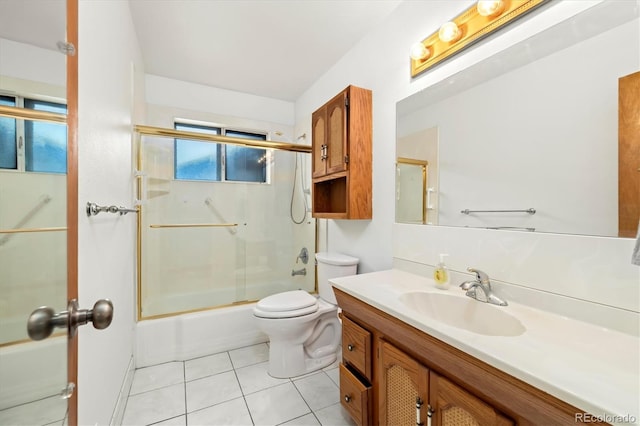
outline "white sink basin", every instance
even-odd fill
[[[469,298],[437,293],[419,292],[411,292],[400,295],[399,299],[406,307],[420,314],[445,324],[479,334],[493,336],[517,336],[523,334],[526,329],[522,324],[519,319],[504,311],[509,308],[492,305]]]

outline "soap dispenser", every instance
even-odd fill
[[[448,269],[446,266],[444,259],[449,254],[439,254],[440,260],[436,267],[434,271],[434,279],[437,288],[442,289],[448,289],[450,284],[450,278]]]

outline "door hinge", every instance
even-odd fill
[[[66,42],[62,41],[58,41],[56,45],[57,45],[58,50],[62,53],[68,56],[75,56],[76,52],[76,50],[75,46],[71,43]]]
[[[75,383],[71,382],[69,382],[66,387],[62,389],[59,395],[62,399],[70,399],[72,396],[74,392],[75,388]]]
[[[344,160],[345,163],[349,163],[349,156],[347,155],[345,155]]]
[[[345,107],[349,107],[349,97],[347,97],[349,96],[345,97]]]

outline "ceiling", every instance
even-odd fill
[[[397,7],[401,0],[147,0],[130,0],[131,10],[145,63],[145,71],[150,74],[293,102],[363,37]]]
[[[141,48],[146,73],[231,90],[288,101],[294,101],[361,39],[395,9],[402,0],[129,0],[133,20]],[[56,50],[56,42],[64,39],[65,27],[64,0],[0,0],[0,37]],[[37,25],[23,25],[35,21]]]

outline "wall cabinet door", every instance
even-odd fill
[[[332,99],[327,105],[327,145],[326,174],[331,174],[347,170],[347,155],[348,151],[347,142],[347,122],[348,118],[347,103],[347,89]]]
[[[429,392],[431,408],[433,411],[432,426],[458,426],[462,425],[469,426],[495,426],[514,425],[515,423],[495,410],[495,409],[461,387],[456,385],[438,374],[430,370],[429,377]]]
[[[348,152],[347,127],[348,113],[347,109],[348,95],[348,87],[312,114],[312,140],[313,164],[312,177],[317,178],[347,170],[347,158]]]
[[[427,424],[428,396],[428,369],[406,354],[387,342],[381,342],[380,349],[380,382],[378,397],[379,425],[400,425]]]
[[[312,114],[312,177],[317,178],[326,175],[326,170],[325,151],[327,143],[327,133],[326,129],[327,113],[327,109],[325,105]]]

